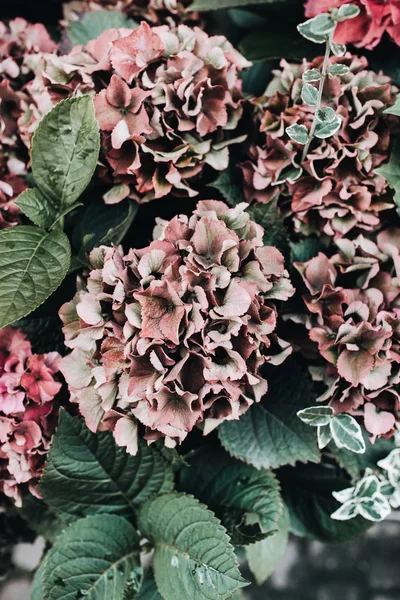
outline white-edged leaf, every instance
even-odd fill
[[[309,135],[308,129],[304,125],[294,124],[286,128],[286,132],[289,137],[294,141],[300,144],[304,145],[307,143]]]
[[[349,501],[338,508],[335,512],[331,514],[331,519],[343,521],[352,519],[357,516],[358,512],[358,507],[356,501]]]
[[[340,127],[341,129],[342,122],[341,118],[337,115],[335,115],[334,119],[330,122],[323,123],[319,122],[317,123],[314,134],[317,138],[321,139],[325,139],[330,137],[339,131]]]
[[[179,493],[168,493],[151,499],[144,504],[139,513],[138,524],[141,533],[153,542],[155,549],[153,560],[153,569],[158,589],[164,600],[224,600],[239,588],[246,586],[248,582],[241,577],[235,554],[225,530],[211,511],[192,496]]]
[[[324,426],[329,424],[334,414],[334,410],[329,406],[313,406],[301,410],[297,412],[297,416],[306,424],[312,426]]]
[[[343,21],[345,20],[354,18],[360,14],[360,7],[354,4],[345,4],[341,6],[340,6],[337,13],[337,17],[338,21]]]
[[[317,35],[321,35],[326,36],[333,32],[336,26],[336,25],[328,13],[322,13],[310,19],[310,27],[312,32]]]
[[[113,515],[99,515],[81,519],[70,526],[59,536],[47,555],[44,566],[43,581],[44,599],[49,600],[69,600],[83,597],[88,600],[110,599],[121,600],[129,591],[133,595],[140,585],[141,573],[139,539],[135,529],[126,519]]]
[[[315,106],[317,102],[318,98],[318,89],[313,86],[312,84],[308,83],[304,83],[301,92],[301,96],[304,103],[311,106]]]
[[[79,516],[103,513],[112,513],[128,517],[133,514],[137,507],[155,493],[173,490],[173,474],[172,470],[156,449],[144,443],[139,444],[138,452],[134,457],[127,453],[124,448],[117,446],[110,432],[93,433],[86,427],[83,419],[69,415],[65,410],[61,410],[59,425],[53,439],[40,485],[42,493],[48,505],[66,521],[75,519]]]
[[[297,28],[300,34],[305,38],[313,42],[321,44],[326,42],[328,36],[315,33],[311,27],[311,23],[314,19],[310,19],[298,25]]]
[[[308,83],[312,82],[316,82],[320,80],[322,76],[322,75],[319,69],[313,68],[314,69],[309,69],[304,72],[302,76],[303,81]]]
[[[258,585],[262,585],[269,577],[273,572],[276,566],[283,556],[285,552],[287,545],[289,533],[289,515],[285,506],[283,513],[278,523],[278,531],[265,539],[246,547],[246,554],[250,570],[254,576]]]
[[[377,494],[371,498],[361,499],[358,510],[360,515],[366,519],[371,521],[378,522],[384,520],[391,512],[391,507],[389,501],[381,494]]]
[[[316,120],[320,123],[332,123],[335,119],[336,113],[331,107],[323,106],[321,108],[316,111],[315,116]]]
[[[329,425],[325,425],[327,426],[318,426],[317,431],[318,447],[320,450],[324,448],[328,445],[332,438],[331,430]]]
[[[331,50],[334,55],[340,57],[345,55],[347,49],[345,45],[343,44],[333,44],[333,42],[330,46]]]
[[[47,232],[34,226],[17,226],[0,231],[0,328],[5,326],[27,315],[44,302],[61,283],[68,272],[71,256],[70,244],[66,235],[60,231]]]
[[[334,64],[329,66],[328,70],[328,74],[332,77],[340,77],[345,75],[349,73],[350,71],[349,67],[343,64]]]
[[[92,97],[88,95],[62,100],[41,120],[33,137],[31,153],[32,171],[35,182],[41,193],[50,200],[61,212],[65,207],[73,205],[88,185],[96,168],[100,147],[100,136],[99,127],[95,117],[94,106]]]
[[[351,451],[357,453],[364,453],[366,448],[360,425],[357,422],[352,416],[345,414],[338,414],[331,421],[330,426],[333,439],[339,448],[346,448]]]

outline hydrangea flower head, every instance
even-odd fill
[[[309,63],[305,61],[300,65],[281,61],[281,70],[276,72],[263,97],[253,100],[259,115],[260,138],[258,142],[251,147],[248,160],[242,164],[247,201],[267,202],[279,197],[279,205],[283,215],[291,219],[295,230],[305,235],[313,233],[337,238],[362,231],[371,231],[380,226],[382,214],[394,207],[385,179],[373,171],[388,159],[391,137],[396,125],[396,118],[381,113],[384,108],[394,103],[396,88],[388,77],[369,70],[366,59],[347,54],[342,58],[334,57],[332,62],[349,66],[350,72],[340,79],[335,77],[326,81],[323,93],[323,104],[332,107],[342,120],[342,128],[328,139],[314,139],[303,163],[303,174],[295,180],[285,182],[287,172],[301,164],[303,147],[289,139],[286,130],[289,125],[300,124],[310,129],[315,109],[301,100],[302,74],[305,70],[322,67],[322,56]]]
[[[337,241],[339,252],[330,258],[321,253],[306,263],[295,263],[309,291],[304,299],[308,312],[307,322],[310,338],[318,347],[320,361],[310,369],[313,378],[327,387],[320,400],[329,402],[336,412],[346,412],[362,418],[373,442],[378,436],[389,437],[394,434],[400,407],[399,383],[400,379],[400,229],[388,229],[380,232],[374,241],[361,235],[353,241],[342,239]]]
[[[114,203],[129,195],[140,201],[146,201],[172,193],[188,196],[196,196],[196,180],[205,169],[211,175],[228,167],[230,145],[242,141],[246,136],[235,132],[242,115],[244,100],[242,96],[239,71],[250,64],[223,36],[210,36],[200,29],[182,25],[172,28],[165,25],[152,28],[144,21],[134,30],[124,28],[107,30],[86,45],[85,49],[74,48],[70,54],[58,57],[47,55],[37,71],[37,76],[26,88],[29,98],[19,123],[28,143],[38,121],[53,103],[64,97],[87,92],[97,92],[94,99],[96,114],[102,133],[102,159],[109,169],[105,179],[114,183],[118,192],[116,197],[112,187],[107,197]]]
[[[89,428],[93,431],[106,428],[113,429],[116,442],[135,454],[137,447],[137,424],[148,441],[163,437],[169,445],[181,442],[196,424],[208,432],[224,420],[238,419],[252,403],[259,401],[267,389],[267,382],[260,376],[259,369],[265,361],[280,363],[292,349],[274,334],[277,316],[274,300],[286,300],[293,292],[281,253],[276,248],[263,246],[263,229],[249,218],[245,203],[229,209],[223,202],[209,200],[199,202],[191,218],[181,215],[158,225],[159,236],[147,247],[139,250],[131,249],[125,256],[121,248],[102,247],[91,252],[92,269],[85,286],[80,288],[74,299],[61,308],[66,344],[73,352],[63,359],[60,367],[68,383],[73,401],[77,402]]]
[[[43,355],[32,354],[31,344],[20,330],[9,326],[0,331],[0,488],[4,494],[14,499],[16,504],[20,507],[23,494],[28,490],[33,494],[40,497],[36,486],[44,466],[45,458],[51,439],[56,427],[59,404],[56,398],[62,385],[58,377],[60,356],[56,351]]]

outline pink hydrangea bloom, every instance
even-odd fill
[[[134,455],[137,448],[137,424],[148,441],[163,437],[168,445],[181,442],[197,424],[207,433],[224,420],[238,419],[253,402],[258,402],[267,390],[267,384],[258,371],[266,360],[278,365],[292,349],[274,334],[277,316],[274,300],[287,300],[294,292],[284,266],[284,258],[276,248],[263,246],[263,229],[249,218],[244,204],[229,209],[223,202],[208,200],[199,202],[191,218],[181,215],[168,222],[160,222],[157,228],[159,235],[148,247],[123,253],[121,248],[102,247],[91,252],[92,269],[84,287],[80,288],[74,299],[61,308],[60,315],[64,323],[65,344],[73,351],[61,361],[60,368],[69,386],[72,401],[76,401],[91,431],[107,428],[113,430],[116,442]]]
[[[400,401],[399,387],[400,375],[400,229],[388,229],[380,232],[374,241],[361,235],[353,241],[342,239],[337,241],[338,253],[329,258],[322,253],[305,263],[295,263],[309,291],[304,300],[308,310],[307,323],[310,339],[317,344],[320,358],[320,362],[310,368],[314,379],[325,384],[327,388],[319,400],[329,402],[337,412],[346,412],[363,418],[366,428],[371,434],[372,441],[378,436],[391,436],[399,419]]]
[[[30,342],[20,330],[11,327],[0,330],[0,488],[3,493],[14,499],[15,503],[20,507],[23,494],[28,491],[39,497],[39,493],[36,486],[44,466],[45,457],[56,426],[59,404],[56,398],[62,386],[58,378],[60,355],[56,352],[40,355],[32,354]]]
[[[84,50],[76,47],[66,56],[45,55],[37,71],[37,77],[24,88],[27,95],[18,124],[28,145],[39,120],[57,100],[76,94],[96,91],[95,102],[96,114],[102,133],[102,159],[109,167],[107,172],[99,170],[109,188],[113,182],[119,191],[124,183],[125,194],[117,197],[118,201],[129,195],[143,202],[172,193],[188,196],[196,196],[196,178],[214,175],[228,166],[230,145],[242,141],[246,136],[235,132],[243,111],[243,100],[238,72],[250,63],[234,49],[225,37],[208,35],[198,28],[191,29],[184,24],[172,29],[167,26],[150,27],[144,20],[136,30],[114,29],[103,32],[99,38],[88,43]],[[112,187],[106,198],[116,202]]]
[[[338,24],[335,34],[334,42],[346,44],[351,43],[358,47],[364,47],[368,49],[373,49],[380,41],[386,30],[396,45],[400,45],[400,0],[351,0],[351,4],[356,4],[360,9],[360,14],[355,18],[347,20]],[[307,0],[305,7],[305,13],[307,17],[313,17],[323,12],[327,12],[333,8],[338,8],[342,5],[350,2],[350,0]]]
[[[254,100],[260,131],[258,140],[250,149],[248,160],[241,165],[244,177],[246,199],[250,201],[267,202],[279,197],[279,206],[284,217],[290,218],[296,231],[308,236],[312,233],[337,238],[362,231],[376,230],[387,212],[394,207],[386,180],[373,171],[388,158],[391,134],[397,127],[397,118],[382,114],[382,109],[394,103],[397,89],[388,77],[368,70],[366,58],[347,55],[341,58],[334,57],[331,61],[349,66],[350,73],[340,79],[330,78],[324,87],[323,103],[332,106],[342,119],[343,125],[337,134],[325,140],[314,139],[303,165],[303,174],[296,181],[284,183],[286,173],[301,161],[303,146],[291,141],[286,133],[287,126],[297,123],[310,128],[314,109],[301,101],[302,74],[306,69],[321,68],[321,56],[310,63],[305,61],[300,65],[281,61],[281,69],[276,72],[263,97]]]

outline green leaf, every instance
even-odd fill
[[[87,12],[78,20],[70,22],[67,29],[67,34],[73,45],[81,44],[85,46],[89,41],[95,39],[101,35],[105,30],[109,29],[130,28],[134,29],[139,25],[134,21],[126,17],[121,11],[99,11]]]
[[[64,336],[62,332],[62,323],[58,316],[53,316],[37,317],[33,315],[28,316],[12,324],[22,330],[28,337],[32,345],[32,349],[33,353],[42,354],[53,351],[57,351],[61,354],[65,353],[66,349],[64,341]]]
[[[284,510],[278,524],[278,531],[269,537],[263,540],[251,545],[246,548],[246,554],[250,570],[254,576],[258,585],[262,585],[268,579],[283,556],[286,550],[289,534],[289,513],[285,506]]]
[[[340,6],[337,13],[338,17],[338,21],[343,21],[345,20],[354,18],[360,14],[360,7],[354,4],[345,4],[341,6]]]
[[[61,532],[65,525],[58,517],[56,514],[51,511],[44,501],[37,498],[31,494],[27,494],[23,499],[23,504],[19,511],[23,519],[28,523],[29,527],[39,535],[43,536],[48,541],[52,543]]]
[[[400,210],[400,140],[396,140],[394,143],[389,161],[373,171],[377,174],[380,175],[386,179],[389,184],[393,189],[395,193],[394,198],[395,203],[398,208],[398,213]]]
[[[383,112],[387,114],[391,114],[396,116],[400,116],[400,95],[398,95],[394,104],[388,108],[386,108]]]
[[[280,493],[279,485],[273,473],[265,470],[259,471],[254,467],[232,459],[227,453],[215,446],[209,446],[198,451],[195,455],[188,459],[190,466],[181,471],[180,489],[195,496],[215,513],[227,530],[235,546],[245,545],[266,537],[277,529],[277,524],[283,509]]]
[[[257,204],[249,208],[248,212],[253,219],[264,228],[264,233],[263,240],[265,245],[269,245],[277,247],[287,258],[290,254],[289,247],[289,241],[287,232],[279,212],[276,201],[272,201],[267,204]]]
[[[328,70],[328,74],[332,77],[340,77],[345,75],[349,73],[350,71],[349,67],[345,65],[341,64],[334,64],[329,66]]]
[[[312,27],[312,23],[314,19],[310,19],[298,25],[297,28],[299,32],[303,37],[312,42],[321,44],[326,42],[328,36],[316,33],[315,32]]]
[[[296,123],[286,128],[286,132],[289,137],[294,141],[300,144],[304,145],[308,142],[309,132],[306,126],[300,125]]]
[[[311,106],[315,106],[317,102],[318,98],[318,89],[313,86],[312,84],[308,83],[304,83],[302,87],[301,96],[304,103]],[[307,127],[303,126],[307,132],[307,139],[308,137],[308,132]]]
[[[0,328],[5,326],[27,315],[44,302],[61,283],[68,272],[71,255],[69,242],[67,237],[62,231],[54,231],[48,232],[33,226],[18,226],[0,231]]]
[[[158,591],[153,572],[149,571],[144,574],[139,592],[136,597],[135,595],[135,600],[163,600],[159,592]]]
[[[330,107],[324,106],[322,107],[316,111],[315,116],[316,120],[321,123],[332,123],[335,119],[336,114],[335,111]]]
[[[329,450],[334,456],[340,467],[347,471],[353,479],[360,479],[362,474],[367,468],[376,469],[378,462],[387,456],[394,447],[393,439],[377,439],[373,445],[368,441],[368,433],[364,432],[363,436],[366,444],[366,450],[364,454],[356,454],[344,448],[339,448],[333,443],[329,445]]]
[[[49,506],[66,521],[85,515],[93,515],[101,513],[113,513],[123,516],[130,517],[138,506],[154,494],[173,489],[173,473],[158,452],[144,442],[139,445],[138,453],[133,457],[116,444],[110,432],[93,433],[88,430],[82,419],[70,416],[66,411],[61,410],[59,426],[53,440],[40,486],[44,497]]]
[[[365,453],[366,447],[363,437],[361,428],[357,421],[352,416],[345,414],[338,414],[330,421],[330,427],[333,439],[336,444],[339,448],[345,448],[353,452],[360,454]]]
[[[334,414],[334,410],[329,406],[325,406],[321,405],[319,406],[315,406],[300,410],[297,415],[303,422],[310,426],[322,426],[326,425],[330,423]]]
[[[226,202],[231,206],[235,206],[240,203],[246,201],[243,192],[243,179],[239,170],[235,163],[230,162],[228,168],[223,171],[214,182],[210,184],[210,187],[217,189],[221,194]]]
[[[89,600],[122,600],[127,590],[138,591],[141,575],[139,538],[133,526],[123,518],[115,515],[99,515],[79,520],[74,523],[63,532],[47,555],[44,566],[43,587],[45,600],[69,600],[83,597]]]
[[[371,525],[364,518],[358,517],[346,523],[331,519],[331,515],[341,504],[333,497],[332,492],[347,488],[349,484],[348,480],[342,479],[334,476],[331,469],[317,465],[302,465],[295,468],[286,468],[280,472],[280,479],[282,487],[284,500],[289,510],[292,531],[297,535],[326,542],[341,542],[349,540],[367,530]]]
[[[153,567],[158,589],[164,600],[225,600],[235,591],[248,583],[241,577],[234,552],[225,531],[213,513],[191,496],[177,493],[161,495],[148,501],[140,510],[138,523],[141,533],[154,543],[155,549],[153,560]]]
[[[305,262],[318,255],[318,252],[323,248],[320,239],[312,236],[308,236],[308,237],[304,239],[297,242],[291,242],[292,257],[292,261]]]
[[[330,121],[328,122],[318,122],[315,128],[314,134],[317,138],[321,139],[325,139],[330,137],[336,133],[342,127],[342,122],[341,118],[337,115]]]
[[[322,13],[312,18],[309,22],[311,31],[313,32],[313,34],[326,36],[332,32],[333,32],[336,26],[332,19],[328,13]]]
[[[36,225],[42,228],[47,229],[54,223],[57,212],[57,206],[51,201],[47,200],[47,198],[43,196],[37,188],[31,188],[26,190],[19,195],[15,203],[19,206],[23,213]]]
[[[95,118],[93,100],[91,96],[86,95],[68,99],[59,102],[41,121],[33,137],[31,155],[33,176],[36,184],[43,195],[48,198],[50,202],[58,207],[58,213],[73,205],[88,185],[95,170],[100,148],[100,136],[99,127]]]
[[[261,61],[273,59],[302,60],[303,57],[309,55],[313,50],[312,44],[299,36],[293,36],[293,28],[282,31],[280,28],[278,32],[273,20],[269,25],[253,30],[244,36],[239,45],[240,51],[245,55],[248,60],[254,61]],[[268,76],[270,76],[271,67],[270,66]],[[265,89],[265,82],[262,87]]]
[[[303,81],[307,82],[307,83],[320,81],[322,75],[319,69],[314,68],[305,71],[302,76]]]
[[[217,2],[214,0],[195,0],[188,8],[187,10],[192,11],[212,11],[216,10],[225,9],[248,6],[272,4],[279,2],[283,2],[286,0],[220,0]]]
[[[218,429],[219,438],[226,449],[233,456],[258,468],[275,468],[284,465],[308,461],[318,462],[319,456],[315,432],[301,421],[296,415],[299,410],[306,407],[308,403],[313,403],[314,396],[311,390],[311,383],[305,369],[293,358],[289,358],[283,365],[265,370],[270,373],[267,377],[269,384],[269,390],[262,402],[254,405],[237,421],[230,421],[221,424]]]
[[[32,583],[31,589],[30,600],[43,600],[43,582],[44,562],[43,558],[40,565],[35,572]]]
[[[345,45],[343,44],[333,44],[333,42],[330,46],[332,52],[335,56],[339,56],[340,57],[345,55],[347,49]]]
[[[138,204],[130,199],[127,199],[115,205],[107,205],[97,200],[89,205],[77,226],[73,234],[73,241],[76,247],[85,253],[97,246],[102,245],[118,245],[123,239],[130,227],[138,211]]]
[[[332,438],[331,430],[329,425],[320,425],[317,429],[318,448],[321,450],[327,446],[331,440]]]

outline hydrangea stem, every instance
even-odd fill
[[[332,39],[333,39],[334,31],[329,35],[327,40],[323,64],[321,72],[321,77],[318,92],[317,103],[316,101],[314,116],[311,128],[309,134],[307,143],[304,147],[301,159],[301,165],[305,160],[312,141],[313,140],[317,122],[315,115],[321,107],[323,91],[328,69],[328,65],[330,56]]]

